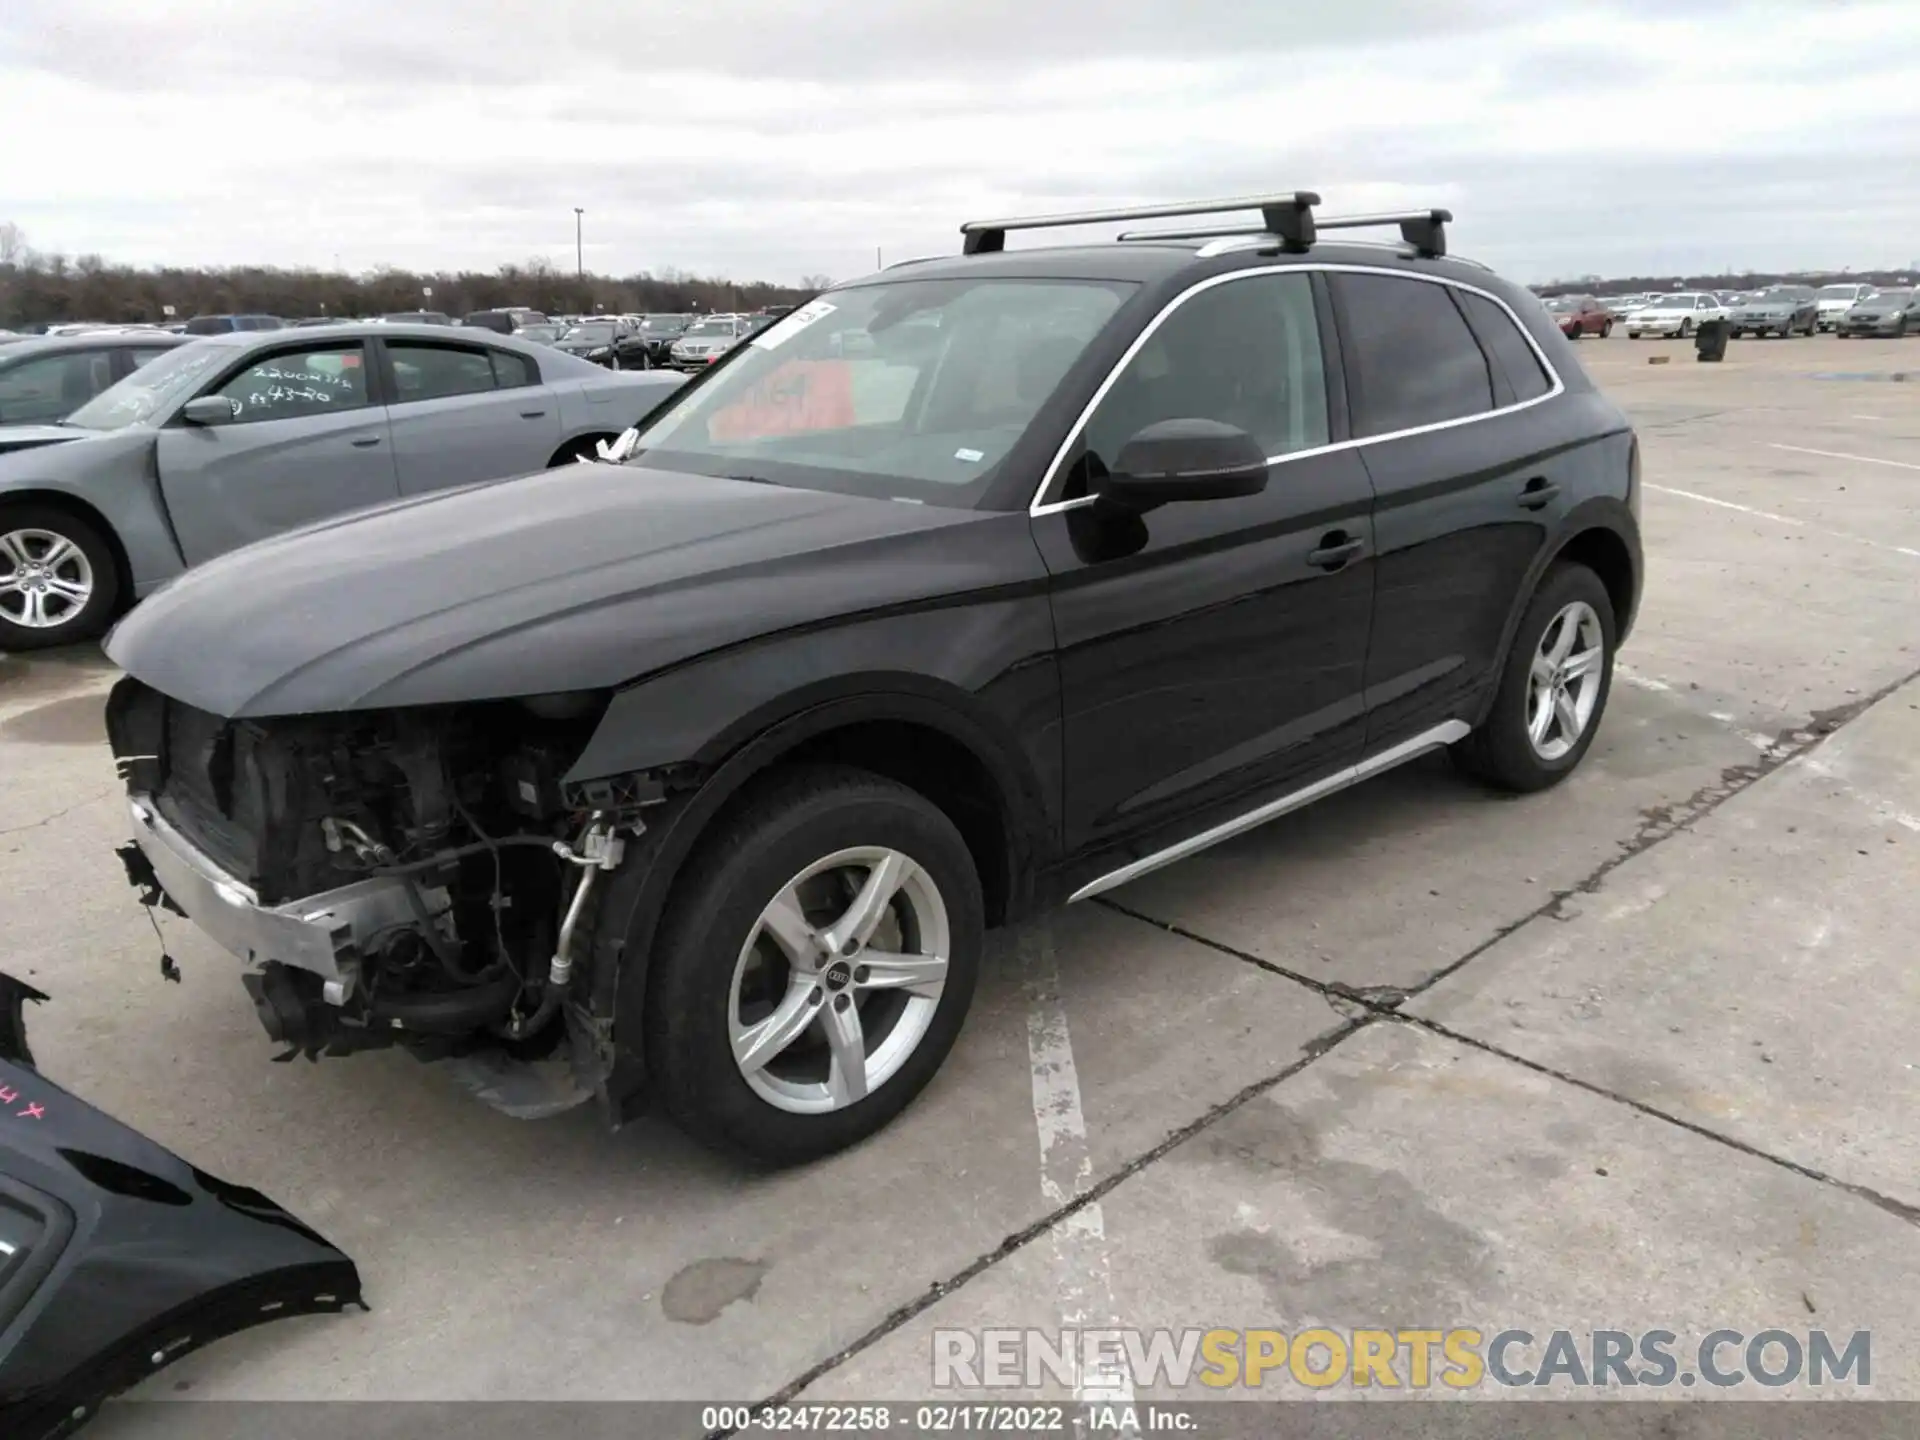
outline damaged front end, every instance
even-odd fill
[[[57,1440],[89,1420],[105,1400],[215,1339],[279,1318],[363,1306],[359,1273],[348,1257],[262,1194],[205,1173],[35,1073],[25,1042],[24,1005],[47,997],[0,974],[0,1434],[12,1440]]]
[[[423,1059],[453,1061],[460,1080],[496,1107],[531,1118],[589,1099],[609,1068],[608,1018],[593,1015],[575,975],[589,949],[603,882],[646,828],[641,811],[661,796],[636,788],[589,810],[566,794],[561,780],[590,737],[608,698],[601,691],[434,707],[231,720],[176,702],[129,676],[117,683],[108,703],[108,733],[126,783],[134,841],[120,853],[144,901],[179,912],[249,965],[242,977],[269,1037],[285,1047],[279,1058],[334,1056],[397,1044]]]

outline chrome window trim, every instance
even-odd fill
[[[1376,435],[1343,440],[1266,458],[1269,466],[1494,419],[1553,400],[1566,392],[1565,384],[1555,366],[1512,306],[1498,294],[1453,277],[1413,273],[1407,270],[1365,265],[1307,261],[1238,270],[1200,280],[1169,301],[1128,347],[1089,400],[1050,463],[1029,505],[1029,517],[1038,517],[1092,504],[1092,496],[1043,503],[1043,497],[1049,492],[1093,414],[1130,363],[1172,313],[1193,296],[1223,284],[1260,276],[1318,272],[1368,274],[1453,287],[1491,301],[1507,314],[1536,356],[1551,384],[1545,394],[1480,413]]]

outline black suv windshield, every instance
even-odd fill
[[[979,502],[996,467],[1081,353],[1135,288],[1130,282],[996,279],[882,282],[828,293],[751,338],[710,378],[641,433],[635,459],[649,466],[965,508]]]
[[[615,327],[612,322],[594,322],[575,325],[567,329],[562,338],[566,340],[600,342],[609,342],[614,337]]]

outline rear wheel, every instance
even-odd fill
[[[644,1024],[650,1073],[669,1114],[695,1139],[766,1164],[812,1160],[864,1139],[893,1119],[926,1085],[949,1052],[970,1004],[983,942],[983,903],[979,879],[964,840],[944,813],[912,789],[857,769],[817,766],[773,779],[734,812],[687,865],[688,888],[676,897],[655,952]]]
[[[1612,323],[1610,319],[1602,323],[1599,332],[1600,338],[1605,339],[1609,338],[1611,333]]]
[[[1452,749],[1458,763],[1477,778],[1510,791],[1531,792],[1555,785],[1578,767],[1597,732],[1610,691],[1615,641],[1615,618],[1607,589],[1595,573],[1581,564],[1561,563],[1549,570],[1529,605],[1513,641],[1490,712],[1480,728]]]
[[[1678,338],[1684,341],[1689,338],[1692,332],[1692,325],[1690,320],[1683,319],[1678,330]]]
[[[0,506],[0,651],[38,649],[95,639],[105,630],[118,605],[123,583],[113,550],[94,524],[55,506],[24,504]]]

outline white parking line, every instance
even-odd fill
[[[1920,558],[1920,549],[1888,544],[1820,526],[1804,520],[1677,488],[1647,483],[1647,489],[1726,509],[1878,549],[1900,554],[1912,558]]]
[[[1085,1192],[1092,1185],[1093,1169],[1074,1057],[1065,1013],[1060,1000],[1058,968],[1050,926],[1044,921],[1032,926],[1019,942],[1028,1002],[1027,1030],[1032,1083],[1032,1101],[1039,1142],[1042,1195],[1050,1204],[1064,1205]],[[1052,1227],[1051,1234],[1059,1280],[1063,1327],[1082,1331],[1113,1327],[1116,1319],[1103,1211],[1097,1200]],[[1131,1380],[1122,1363],[1112,1374],[1090,1370],[1079,1375],[1074,1394],[1077,1401],[1130,1405],[1134,1400]]]
[[[1770,442],[1770,448],[1862,463],[1920,471],[1920,463],[1898,461],[1823,450]]]

